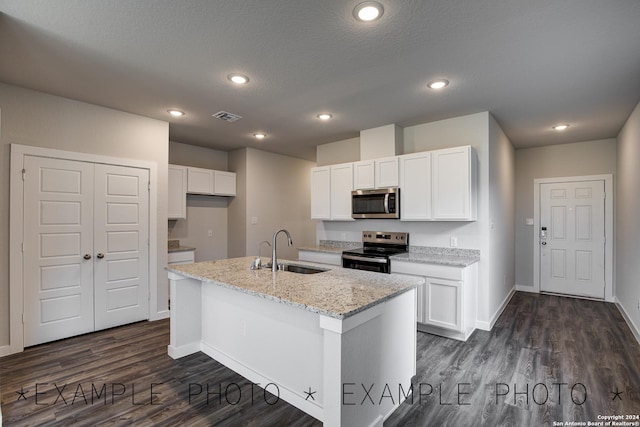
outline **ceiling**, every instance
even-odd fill
[[[364,23],[353,19],[352,10],[362,0],[135,0],[0,0],[0,81],[170,122],[171,141],[225,150],[250,146],[314,161],[316,145],[359,136],[359,131],[392,123],[407,126],[489,110],[517,148],[615,137],[640,99],[640,0],[380,0],[385,12],[379,21]],[[450,86],[438,92],[428,88],[425,83],[439,76],[450,80]],[[236,71],[251,77],[247,85],[236,87],[226,77]],[[233,124],[210,117],[221,110],[244,117]],[[168,117],[169,107],[186,111],[184,118]],[[570,123],[568,131],[556,132],[550,128],[557,123]],[[324,111],[334,115],[324,123],[315,116]],[[252,135],[261,130],[268,137],[258,142]]]

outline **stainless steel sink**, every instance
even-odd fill
[[[294,264],[278,264],[278,270],[291,272],[301,274],[314,274],[324,272],[330,269],[325,269],[313,267]]]

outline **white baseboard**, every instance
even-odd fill
[[[627,312],[624,307],[616,297],[615,304],[622,315],[625,321],[631,330],[638,343],[640,344],[640,330],[637,325],[635,325],[633,321]]]
[[[174,359],[178,359],[191,354],[201,351],[201,343],[199,340],[198,342],[194,342],[177,347],[170,345],[167,346],[169,356]]]
[[[0,357],[6,356],[12,354],[12,350],[10,345],[6,345],[4,346],[0,346]]]
[[[155,321],[164,319],[169,318],[171,313],[170,310],[164,310],[156,313],[154,313],[149,317],[149,321]]]
[[[515,284],[515,290],[519,292],[538,293],[540,292],[533,287],[534,286],[528,286]]]
[[[503,301],[500,306],[496,311],[489,322],[481,321],[476,320],[476,328],[487,331],[491,331],[498,319],[509,303],[516,291],[516,287],[514,285],[511,289]]]

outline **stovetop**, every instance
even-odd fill
[[[343,251],[343,254],[348,254],[362,256],[383,258],[387,258],[393,255],[405,253],[408,251],[408,233],[398,232],[382,232],[362,231],[363,248],[348,250]]]
[[[347,254],[358,255],[364,255],[386,257],[408,252],[406,248],[387,247],[377,246],[375,247],[364,247],[362,248],[343,251],[343,253]]]

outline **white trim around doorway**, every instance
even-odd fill
[[[158,165],[154,162],[75,152],[16,144],[11,144],[10,189],[10,210],[9,221],[10,225],[9,248],[9,286],[10,300],[9,304],[10,340],[8,348],[2,347],[3,352],[0,356],[24,351],[23,303],[23,263],[22,250],[24,219],[23,205],[24,193],[21,175],[25,156],[35,156],[134,167],[149,170],[150,189],[149,198],[149,287],[150,293],[149,320],[155,320],[166,317],[166,313],[158,313],[158,297],[157,293],[158,273],[158,238],[157,234],[158,214],[157,206],[158,202]]]
[[[538,230],[540,229],[540,184],[588,181],[604,181],[605,185],[605,296],[604,300],[608,302],[615,302],[614,291],[614,266],[613,261],[614,233],[614,202],[613,175],[609,174],[601,175],[534,179],[534,284],[532,291],[536,293],[540,293],[540,253],[539,248],[540,242]]]

